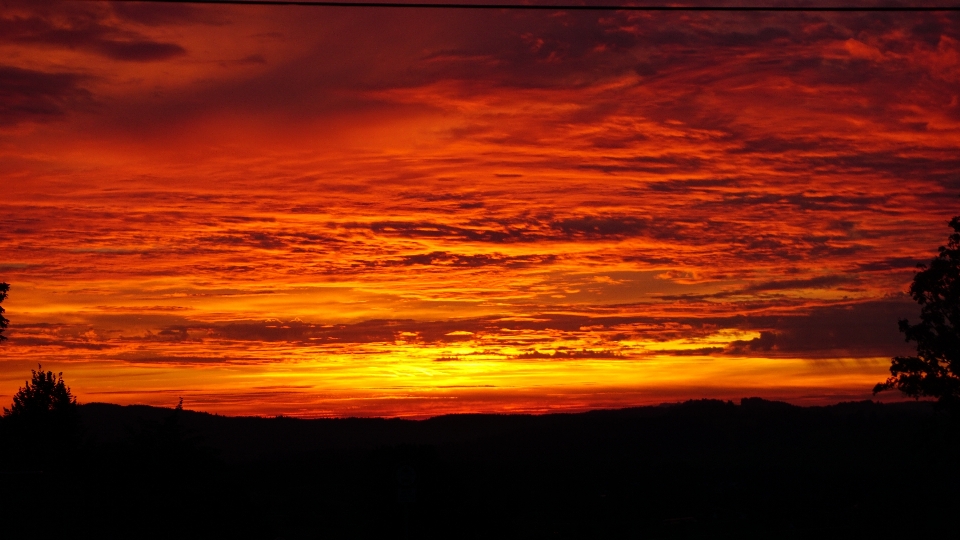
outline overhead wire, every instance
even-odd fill
[[[412,2],[395,2],[288,0],[71,0],[74,1],[108,3],[133,3],[215,5],[284,6],[358,8],[486,10],[518,10],[587,11],[627,11],[672,12],[710,11],[723,12],[956,12],[960,11],[960,5],[946,6],[780,6],[771,5],[743,6],[709,5],[703,6],[683,5],[591,5],[569,4],[522,4],[442,2],[438,3]]]

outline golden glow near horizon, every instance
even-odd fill
[[[916,264],[930,259],[944,239],[960,191],[960,28],[953,14],[462,12],[23,2],[6,2],[0,12],[0,281],[10,282],[8,341],[0,349],[0,401],[7,401],[37,363],[63,373],[81,400],[173,405],[181,395],[188,408],[233,414],[426,416],[454,412],[538,412],[636,405],[703,397],[730,399],[753,395],[814,404],[868,398],[894,355],[911,353],[895,323],[918,312],[906,292]]]

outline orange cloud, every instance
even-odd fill
[[[757,395],[821,402],[869,395],[870,385],[884,377],[884,359],[905,350],[895,322],[916,312],[904,295],[915,265],[931,257],[955,208],[960,137],[960,35],[948,14],[718,14],[459,12],[69,3],[44,6],[15,1],[0,13],[0,178],[5,190],[0,206],[0,280],[11,283],[9,340],[0,367],[0,397],[14,393],[22,373],[38,361],[66,372],[83,399],[162,403],[178,392],[217,412],[255,414],[421,416],[456,411],[539,411],[627,405],[691,397]]]

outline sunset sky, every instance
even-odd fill
[[[871,398],[872,385],[887,377],[890,357],[914,351],[897,330],[897,320],[920,312],[906,292],[917,264],[931,259],[950,232],[945,223],[960,210],[960,13],[788,13],[439,10],[1,1],[0,13],[0,281],[10,283],[8,341],[0,345],[0,402],[4,407],[38,363],[63,375],[81,402],[144,403],[228,414],[421,417],[452,412],[549,412],[653,404],[689,399],[759,396],[806,405]]]

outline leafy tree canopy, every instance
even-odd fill
[[[949,225],[955,232],[949,236],[948,245],[939,247],[939,253],[928,266],[920,265],[911,285],[910,294],[921,307],[920,321],[915,325],[904,319],[899,321],[899,328],[907,340],[917,342],[917,356],[893,358],[890,369],[891,377],[875,386],[874,393],[895,388],[912,398],[933,397],[952,408],[960,404],[960,215],[952,219]]]

